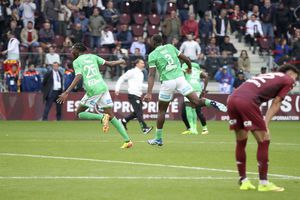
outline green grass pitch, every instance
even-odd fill
[[[68,199],[93,200],[118,200],[146,200],[150,199],[177,200],[203,199],[208,200],[260,199],[285,200],[300,199],[300,129],[299,122],[271,122],[271,135],[269,179],[278,185],[285,187],[286,191],[279,193],[260,193],[256,191],[239,191],[237,183],[238,176],[236,170],[234,156],[235,141],[233,133],[229,132],[227,123],[209,121],[208,126],[210,131],[209,135],[183,135],[179,133],[185,129],[181,121],[167,121],[164,130],[164,146],[160,147],[148,145],[145,141],[153,137],[154,131],[147,135],[141,134],[136,120],[128,124],[129,133],[134,143],[134,147],[130,149],[120,149],[122,142],[121,138],[112,127],[108,134],[102,133],[100,124],[94,121],[50,122],[6,121],[0,121],[0,200],[7,200],[64,200]],[[256,143],[251,135],[247,147],[247,170],[252,173],[248,174],[253,183],[257,185]],[[156,124],[151,120],[150,124]]]

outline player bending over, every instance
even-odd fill
[[[77,43],[73,45],[71,52],[74,58],[73,63],[73,67],[75,71],[75,77],[73,81],[69,87],[65,92],[60,95],[57,101],[60,103],[64,103],[67,99],[68,95],[72,90],[79,82],[82,78],[86,93],[82,99],[81,98],[80,104],[76,111],[76,115],[81,119],[94,119],[101,120],[103,124],[103,132],[107,132],[109,129],[109,120],[124,139],[124,143],[120,148],[130,148],[133,144],[130,139],[125,129],[122,124],[114,115],[112,110],[113,104],[108,88],[106,84],[103,79],[99,70],[99,66],[106,64],[106,65],[111,66],[122,64],[126,61],[122,60],[114,61],[107,61],[95,55],[91,54],[85,54],[86,48],[82,43]],[[91,108],[97,111],[100,107],[107,114],[97,113],[93,113],[86,111],[89,108]]]
[[[157,69],[160,75],[160,79],[162,83],[160,88],[159,97],[159,102],[158,104],[159,108],[157,122],[156,136],[153,140],[148,140],[148,143],[152,145],[163,145],[162,138],[162,131],[165,120],[165,115],[169,104],[173,97],[174,92],[177,91],[183,95],[187,97],[192,104],[211,107],[211,106],[221,111],[226,112],[227,110],[226,106],[218,102],[212,100],[201,98],[203,99],[199,99],[197,95],[193,90],[192,86],[188,83],[184,77],[183,72],[181,68],[181,64],[179,59],[183,60],[188,66],[187,72],[191,73],[190,72],[191,68],[191,63],[189,59],[176,49],[173,45],[169,44],[163,45],[163,38],[157,34],[151,37],[151,45],[155,48],[150,54],[148,60],[149,68],[148,87],[148,91],[144,98],[146,101],[150,101],[152,97],[152,91],[154,84],[155,74]]]
[[[286,95],[293,87],[299,75],[299,70],[291,65],[286,65],[279,68],[278,72],[274,73],[261,74],[246,81],[228,97],[228,112],[230,119],[230,129],[235,130],[236,140],[236,162],[240,178],[240,190],[251,190],[256,188],[247,178],[246,173],[246,150],[245,152],[248,136],[248,131],[251,131],[255,138],[258,144],[257,153],[259,180],[258,191],[284,191],[284,188],[276,186],[276,185],[268,181],[267,175],[268,169],[268,156],[270,140],[269,124],[273,116],[279,111],[282,101]],[[262,103],[270,100],[273,99],[271,106],[267,111],[265,119],[263,117],[259,107]]]
[[[197,116],[198,116],[200,120],[203,127],[202,128],[202,134],[208,134],[208,130],[206,124],[206,120],[201,110],[201,106],[196,107],[192,104],[190,102],[187,97],[184,97],[184,100],[182,114],[182,119],[184,122],[186,126],[187,130],[181,133],[184,134],[198,134],[197,127]],[[186,73],[184,74],[187,81],[189,82],[193,89],[196,93],[198,97],[202,97],[204,93],[201,92],[206,91],[207,84],[208,82],[208,78],[207,74],[201,71],[199,64],[193,62],[191,63],[192,67],[192,72],[190,73]],[[182,68],[185,73],[188,68],[188,67],[185,63],[182,67]],[[201,78],[204,79],[204,87],[202,91]]]

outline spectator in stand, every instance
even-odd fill
[[[230,68],[231,69],[232,69],[236,66],[233,65],[235,64],[234,59],[232,56],[229,56],[227,51],[222,51],[221,56],[219,59],[220,66],[226,66]]]
[[[74,23],[77,24],[81,24],[81,28],[84,34],[86,34],[88,32],[89,26],[89,19],[87,18],[86,17],[84,12],[80,12],[77,17],[75,17]]]
[[[44,77],[42,90],[43,94],[43,100],[46,101],[42,120],[48,120],[48,115],[53,103],[57,104],[56,105],[56,118],[57,120],[61,120],[61,104],[57,103],[56,101],[59,96],[62,92],[63,88],[63,77],[61,73],[59,71],[59,63],[53,63],[52,68],[53,69],[47,72]]]
[[[8,30],[7,28],[5,31],[5,33],[9,32],[13,33],[18,40],[20,40],[20,37],[21,29],[18,25],[16,20],[11,20],[9,24]],[[6,41],[7,39],[7,38],[4,34],[3,37]]]
[[[235,32],[241,36],[242,34],[242,29],[245,25],[247,18],[247,16],[245,12],[240,10],[240,9],[239,5],[235,5],[233,11],[229,17],[230,21],[231,31],[233,33]]]
[[[126,71],[129,69],[134,68],[135,64],[135,62],[137,59],[141,59],[143,60],[144,58],[141,53],[139,48],[137,48],[133,51],[135,52],[131,55],[129,55],[129,66]]]
[[[16,21],[17,23],[17,27],[22,28],[23,26],[23,21],[20,16],[19,13],[19,9],[15,8],[13,9],[11,9],[11,14],[9,18],[10,21]]]
[[[2,56],[3,55],[7,54],[7,60],[15,60],[15,61],[19,60],[20,56],[19,45],[20,44],[19,40],[15,37],[14,33],[8,32],[7,31],[8,43],[7,48],[6,50],[1,52]]]
[[[179,12],[179,17],[182,23],[187,20],[188,20],[188,17],[189,7],[191,3],[191,1],[187,0],[177,0],[176,2],[177,8]]]
[[[35,66],[32,64],[30,64],[27,70],[23,73],[22,86],[22,92],[39,92],[41,89],[41,77],[38,71],[35,70]]]
[[[100,46],[101,32],[104,28],[106,25],[106,23],[102,16],[99,15],[99,13],[100,13],[98,8],[94,8],[93,10],[93,14],[89,19],[89,23],[90,39],[90,47],[93,48],[99,48]]]
[[[27,26],[22,29],[21,34],[21,39],[22,45],[29,48],[39,46],[38,39],[38,34],[36,30],[35,28],[34,30],[33,24],[30,20],[27,24]]]
[[[110,31],[108,26],[105,26],[104,30],[101,31],[101,46],[106,47],[110,49],[111,52],[114,47],[115,49],[115,40],[112,32]]]
[[[180,44],[178,38],[174,37],[172,40],[171,44],[178,49],[179,49],[181,45]]]
[[[175,36],[178,40],[180,37],[180,31],[181,23],[178,17],[177,16],[176,11],[171,11],[170,16],[169,18],[165,18],[165,19],[161,26],[162,32],[164,37],[165,36],[167,40],[167,43],[171,43],[172,40]]]
[[[157,15],[160,16],[162,17],[160,18],[164,18],[165,15],[167,10],[167,1],[165,0],[156,0]]]
[[[82,30],[81,25],[82,24],[79,23],[75,24],[72,28],[70,38],[73,43],[74,44],[78,42],[82,42],[83,38],[84,35]]]
[[[73,13],[77,12],[83,9],[84,6],[87,6],[88,3],[87,0],[67,0],[66,4],[67,6],[72,12]]]
[[[245,76],[242,70],[240,70],[237,74],[237,76],[236,76],[233,84],[233,88],[236,89],[243,83],[246,81]]]
[[[75,73],[72,67],[72,63],[70,63],[66,65],[66,69],[64,73],[64,79],[63,84],[64,82],[64,88],[68,88],[74,79],[75,77]]]
[[[5,80],[8,92],[18,92],[19,88],[19,75],[18,66],[16,65],[12,65],[12,66],[11,70],[10,70],[4,74],[4,80]]]
[[[244,74],[246,79],[247,79],[251,78],[250,69],[251,69],[250,60],[248,56],[248,54],[246,50],[242,50],[238,59],[238,70],[242,70]]]
[[[219,91],[224,94],[230,94],[232,91],[233,84],[234,82],[234,78],[231,73],[231,69],[229,67],[225,66],[221,67],[215,75],[215,77],[214,75],[216,81],[219,82]]]
[[[116,38],[117,42],[121,44],[121,47],[125,49],[129,49],[131,45],[133,38],[131,31],[128,30],[128,26],[126,24],[122,24],[124,25],[121,25],[121,30],[116,34]]]
[[[224,42],[221,44],[220,49],[221,52],[226,51],[227,51],[228,55],[230,56],[234,56],[235,53],[237,53],[237,51],[233,44],[230,42],[230,38],[229,36],[225,36],[224,38]]]
[[[67,28],[67,26],[70,20],[72,13],[70,9],[66,6],[62,4],[61,3],[60,9],[58,14],[57,29],[57,34],[59,35],[66,36]]]
[[[115,50],[114,49],[113,54],[114,60],[118,60],[122,59],[124,60],[128,60],[128,50],[123,48],[122,47],[119,42],[119,44],[117,44]],[[126,64],[121,64],[123,65],[114,66],[112,70],[111,68],[111,78],[112,80],[117,79],[123,74],[123,71],[127,71],[126,68],[128,69]]]
[[[212,36],[213,32],[213,22],[211,18],[210,19],[210,14],[211,13],[207,12],[205,13],[205,17],[200,19],[199,21],[198,28],[200,35],[200,40],[202,44],[207,45],[209,38]]]
[[[55,53],[55,48],[52,46],[50,46],[49,49],[49,53],[46,53],[45,58],[45,63],[47,66],[51,66],[55,63],[61,64],[59,63],[61,63],[59,54],[57,53]]]
[[[209,55],[208,53],[206,60],[205,61],[205,67],[204,67],[209,75],[210,77],[214,77],[215,72],[216,73],[219,68],[220,64],[217,53],[216,51],[209,51]]]
[[[197,43],[194,39],[192,34],[188,34],[187,37],[186,35],[187,41],[183,42],[181,46],[180,47],[180,52],[184,54],[186,56],[193,62],[197,62],[197,60],[203,58],[203,54],[201,53],[201,49],[199,43]]]
[[[54,40],[55,36],[54,32],[51,28],[51,26],[49,22],[45,22],[43,25],[43,28],[40,29],[39,34],[39,38],[40,44],[43,48],[44,49],[48,48],[52,45],[54,44]]]
[[[291,56],[293,56],[295,60],[299,61],[300,59],[300,29],[296,29],[295,33],[295,37],[293,41],[292,47],[292,51]]]
[[[7,16],[6,7],[2,2],[1,0],[0,5],[0,37],[1,35],[0,39],[0,43],[2,40],[3,30],[5,30]]]
[[[277,64],[278,63],[280,59],[290,54],[291,50],[292,50],[288,44],[287,45],[287,40],[284,38],[282,38],[279,43],[278,42],[275,46],[274,55],[274,60]]]
[[[145,58],[146,51],[146,47],[144,42],[144,38],[141,36],[139,36],[132,44],[130,48],[130,53],[133,54],[134,54],[136,49],[139,49],[139,51],[143,58],[144,56]]]
[[[44,75],[46,69],[44,68],[45,60],[44,52],[43,48],[39,46],[40,47],[36,47],[36,53],[33,55],[32,62],[37,68],[37,69],[41,69],[40,71],[41,75]]]
[[[276,17],[275,13],[276,11],[272,4],[271,5],[271,0],[264,0],[264,5],[260,10],[260,16],[262,24],[263,35],[267,37],[271,37],[273,42],[274,36],[274,31],[273,26],[275,26],[276,22]]]
[[[25,28],[27,25],[28,21],[32,21],[34,25],[35,19],[35,15],[34,15],[36,8],[36,4],[30,0],[24,0],[21,4],[19,8],[20,11],[22,11],[22,15],[23,25]]]
[[[247,21],[246,26],[246,35],[245,39],[247,43],[249,42],[252,47],[253,45],[256,37],[263,37],[264,35],[260,21],[258,21],[256,15],[252,15],[250,19]]]
[[[10,7],[11,10],[15,9],[19,10],[20,4],[21,6],[21,1],[19,0],[13,0],[13,3]]]
[[[258,5],[254,5],[253,4],[252,9],[251,11],[248,11],[248,15],[247,16],[249,20],[253,14],[254,15],[258,17],[259,15],[260,17],[260,13],[259,6]]]
[[[199,13],[198,14],[200,18],[200,19],[204,18],[205,13],[208,12],[209,12],[211,5],[212,1],[210,0],[200,0],[202,1],[197,0],[193,0],[190,2],[192,2],[194,10],[195,13]]]
[[[96,7],[100,9],[101,10],[105,10],[105,8],[102,0],[92,0],[88,1],[90,2],[90,7],[95,8]]]
[[[209,55],[212,53],[210,52],[215,52],[218,57],[220,54],[220,49],[217,45],[216,43],[216,39],[215,37],[211,37],[210,40],[210,42],[207,46],[205,50],[205,55]]]
[[[190,15],[189,13],[189,19],[185,21],[182,27],[181,28],[181,32],[183,36],[187,35],[188,34],[193,34],[195,39],[199,37],[198,26],[198,24],[196,20],[195,21],[195,16],[192,12]]]
[[[63,43],[63,47],[64,49],[69,48],[70,48],[74,45],[73,44],[70,38],[70,37],[66,36],[64,42]]]
[[[285,7],[283,2],[281,2],[275,13],[276,28],[277,36],[281,38],[284,37],[287,39],[288,36],[287,35],[290,25],[289,25],[292,18],[289,8]]]
[[[224,38],[227,34],[228,21],[229,21],[227,17],[227,11],[224,9],[222,9],[219,16],[215,17],[214,30],[214,32],[216,36],[218,45],[221,45],[222,42],[223,44]]]
[[[107,3],[107,7],[103,12],[103,16],[105,20],[108,24],[115,25],[119,22],[119,11],[116,9],[114,7],[113,1],[109,0]]]
[[[55,33],[57,33],[58,25],[57,26],[58,19],[58,15],[60,11],[61,5],[61,0],[46,0],[44,6],[44,10],[43,15],[44,13],[44,19],[48,20],[52,26],[53,29]]]

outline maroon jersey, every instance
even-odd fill
[[[295,82],[294,81],[290,76],[280,72],[275,72],[277,73],[272,73],[262,74],[251,78],[244,83],[237,89],[233,92],[231,96],[242,97],[246,100],[251,100],[255,102],[255,103],[259,105],[263,102],[265,102],[276,97],[277,96],[281,97],[283,99],[287,94],[293,87]]]

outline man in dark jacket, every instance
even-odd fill
[[[56,105],[56,118],[57,120],[61,120],[61,104],[57,103],[56,100],[63,90],[63,77],[61,73],[59,71],[59,63],[55,62],[51,65],[53,69],[46,73],[44,77],[43,84],[43,90],[42,88],[43,96],[43,100],[46,101],[45,107],[43,115],[43,120],[48,120],[48,115],[53,103],[57,104]]]
[[[221,52],[226,51],[227,51],[227,52],[229,56],[233,56],[236,52],[237,54],[237,51],[233,44],[230,42],[230,38],[229,36],[225,36],[224,38],[224,42],[221,44],[220,49]]]

